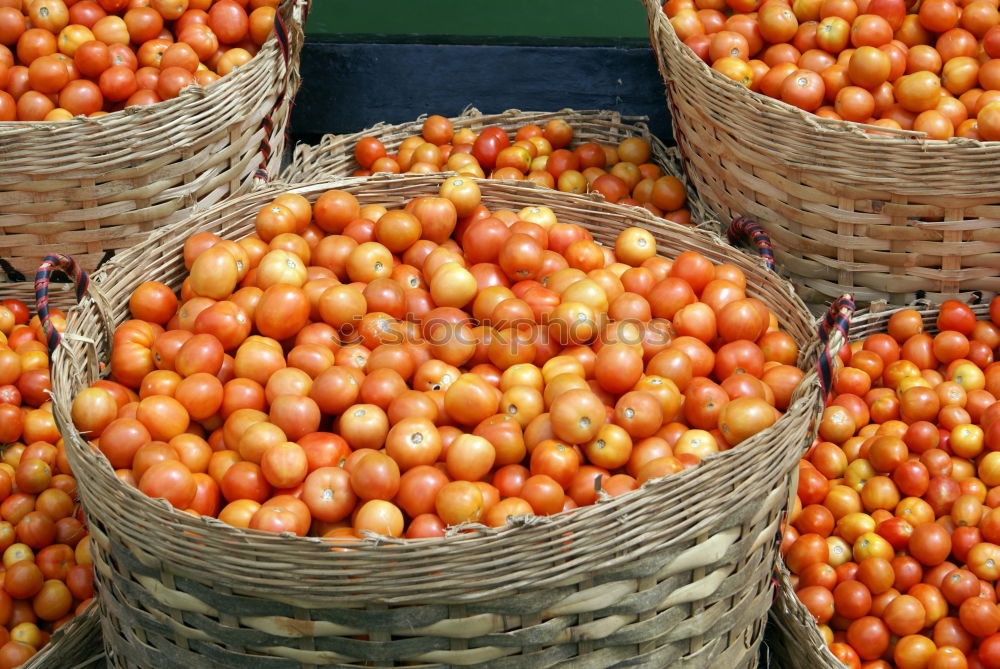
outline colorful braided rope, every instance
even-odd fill
[[[740,241],[745,239],[750,241],[754,244],[768,269],[774,271],[776,267],[773,250],[769,236],[760,224],[748,217],[736,217],[730,225],[727,232],[727,237],[730,243],[735,245]]]
[[[76,286],[76,296],[78,301],[86,294],[89,284],[89,277],[72,257],[60,254],[51,254],[45,258],[36,273],[34,284],[35,289],[36,309],[42,324],[50,356],[54,353],[61,339],[61,335],[52,324],[49,311],[48,291],[53,271],[62,270],[72,279]]]
[[[831,351],[829,345],[830,337],[835,329],[842,334],[842,340],[846,346],[850,325],[850,319],[856,307],[853,297],[847,293],[833,302],[825,316],[824,320],[819,329],[819,337],[824,347],[817,364],[821,382],[825,395],[832,391],[834,360],[837,351]]]

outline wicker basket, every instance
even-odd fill
[[[73,669],[90,664],[103,654],[100,631],[98,608],[95,602],[88,610],[54,633],[49,643],[28,662],[24,665],[24,669]],[[30,306],[35,303],[35,295],[33,287],[30,283],[0,283],[0,299],[18,299]],[[50,285],[49,298],[52,304],[67,311],[76,305],[72,283],[55,283]]]
[[[88,609],[88,610],[54,633],[49,643],[26,663],[20,669],[82,669],[86,667],[97,667],[104,656],[101,640],[99,608],[96,601]]]
[[[695,190],[687,183],[676,147],[669,147],[649,131],[645,117],[625,116],[610,110],[581,110],[565,109],[555,112],[541,112],[510,110],[497,114],[484,114],[472,107],[459,116],[450,119],[456,129],[469,128],[477,131],[490,126],[496,126],[511,134],[527,124],[543,125],[552,119],[566,119],[574,128],[574,143],[590,142],[616,144],[628,137],[640,137],[649,143],[651,150],[650,161],[660,166],[665,172],[684,181],[688,192],[688,207],[695,221],[707,220],[706,211],[701,205]],[[421,134],[425,114],[412,122],[395,125],[381,123],[356,133],[341,135],[325,135],[317,145],[298,144],[295,148],[292,162],[281,175],[288,182],[307,183],[328,179],[350,177],[359,167],[354,156],[354,145],[363,137],[376,137],[393,153],[405,138]]]
[[[813,338],[811,316],[790,288],[755,258],[730,248],[713,234],[671,224],[646,212],[527,184],[482,180],[483,202],[491,207],[550,206],[561,220],[580,223],[606,244],[624,227],[641,224],[653,232],[663,253],[697,249],[716,262],[733,262],[747,273],[750,290],[766,302],[802,348],[801,366],[809,373],[788,411],[774,427],[692,469],[596,505],[499,529],[480,527],[441,539],[352,542],[350,552],[331,552],[329,542],[236,529],[213,519],[182,514],[120,482],[104,458],[90,449],[74,429],[68,415],[73,394],[95,378],[112,340],[108,325],[128,319],[128,296],[135,286],[152,275],[177,287],[185,274],[180,251],[187,234],[211,230],[228,239],[249,234],[256,211],[282,190],[273,186],[234,199],[169,229],[112,261],[95,275],[90,296],[84,299],[54,355],[54,402],[73,465],[79,472],[91,529],[106,644],[113,666],[187,669],[191,667],[433,666],[542,667],[683,666],[693,668],[753,666],[773,593],[771,577],[777,550],[777,530],[787,502],[792,469],[811,439],[822,396],[814,369],[821,348]],[[443,177],[431,175],[358,179],[294,188],[310,200],[334,186],[353,192],[361,202],[398,206],[415,196],[436,193]]]
[[[279,173],[290,109],[299,82],[298,65],[308,0],[283,0],[276,18],[275,37],[267,41],[250,63],[206,88],[192,86],[175,99],[147,107],[134,107],[96,118],[81,117],[58,123],[0,122],[0,255],[30,278],[45,252],[72,254],[85,269],[92,271],[109,251],[132,247],[154,228],[181,220],[197,208],[211,205],[236,192],[248,189],[255,177],[265,179]]]
[[[776,601],[770,612],[770,625],[768,642],[769,650],[782,668],[808,667],[812,669],[842,669],[843,665],[828,649],[826,643],[821,636],[814,619],[792,590],[789,572],[783,561],[779,560],[776,570],[778,583],[778,591]],[[890,315],[906,307],[895,307],[888,309],[884,303],[876,303],[868,310],[856,313],[851,319],[849,340],[854,341],[862,340],[873,333],[885,333]],[[939,311],[925,303],[915,306],[923,317],[924,331],[931,334],[939,332],[935,322]],[[989,318],[989,303],[972,306],[977,318]]]
[[[666,85],[675,136],[690,180],[706,207],[722,220],[742,214],[758,219],[772,238],[781,271],[790,276],[806,301],[825,301],[850,291],[860,303],[881,300],[904,305],[923,295],[938,302],[948,297],[966,298],[976,290],[991,295],[1000,291],[1000,232],[994,223],[1000,215],[1000,195],[992,185],[1000,172],[1000,143],[957,139],[925,142],[914,132],[888,131],[891,136],[869,134],[861,125],[821,118],[743,87],[710,68],[677,38],[658,0],[643,0],[648,10],[651,38]]]

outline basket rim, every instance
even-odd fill
[[[61,666],[75,667],[84,666],[104,654],[100,639],[101,635],[100,624],[100,610],[98,598],[96,596],[82,614],[74,617],[70,622],[53,632],[50,642],[43,647],[23,665],[24,669],[33,669],[37,666],[47,666],[48,662],[55,660],[57,655]],[[75,657],[72,664],[67,664],[68,659],[65,655],[63,644],[72,643],[78,643],[90,637],[97,651],[84,657]]]
[[[565,107],[555,110],[542,110],[511,108],[498,112],[483,112],[473,105],[469,105],[458,115],[445,117],[453,123],[459,123],[463,127],[477,123],[495,123],[507,120],[516,121],[521,117],[560,117],[570,115],[580,116],[640,127],[649,132],[647,124],[650,119],[649,115],[629,115],[607,108],[579,109]],[[423,112],[413,119],[396,123],[380,121],[359,130],[341,133],[327,133],[322,136],[321,141],[342,141],[347,138],[400,129],[422,123],[431,116],[442,116],[434,113]],[[299,144],[314,150],[318,145]]]
[[[784,642],[788,638],[798,646],[805,646],[822,657],[808,659],[826,662],[823,666],[831,669],[842,666],[832,654],[820,635],[817,625],[803,603],[795,595],[791,588],[790,573],[783,557],[776,561],[778,588],[775,604],[768,614],[774,621]],[[858,341],[870,334],[886,331],[889,318],[895,313],[909,309],[916,309],[921,316],[927,333],[938,332],[935,320],[940,308],[926,300],[918,300],[906,305],[891,305],[883,301],[875,301],[867,308],[858,310],[851,318],[851,332],[848,337],[849,342]],[[989,314],[989,302],[970,305],[977,317]],[[794,649],[801,652],[802,647]]]
[[[99,613],[99,604],[96,596],[89,606],[81,613],[52,633],[52,639],[24,664],[25,669],[33,669],[37,666],[45,666],[51,655],[58,654],[61,661],[66,661],[60,645],[66,643],[78,644],[85,637],[100,636]],[[0,298],[12,297],[23,301],[33,309],[34,289],[26,282],[0,282]],[[52,297],[55,304],[69,307],[74,298],[68,283],[51,284],[55,286]],[[94,646],[100,646],[99,640],[94,639]],[[78,658],[84,662],[90,658]],[[79,661],[71,666],[77,666]]]
[[[651,152],[649,160],[669,173],[675,168],[675,176],[683,182],[686,194],[685,207],[690,211],[692,219],[704,224],[709,223],[712,217],[687,175],[676,146],[669,146],[648,127],[649,117],[644,115],[627,115],[612,109],[575,109],[567,106],[557,110],[524,110],[513,108],[493,113],[484,113],[471,104],[458,115],[447,118],[458,128],[493,125],[501,126],[550,119],[573,117],[582,118],[583,122],[601,122],[616,126],[633,137],[639,137],[647,141]],[[350,145],[367,136],[374,136],[383,141],[385,135],[407,132],[411,129],[419,134],[419,127],[431,114],[425,112],[412,120],[396,123],[379,122],[364,129],[346,133],[330,133],[323,135],[316,144],[298,143],[293,149],[292,159],[279,176],[279,180],[291,183],[309,181],[360,178],[338,173],[336,162],[353,159],[353,149]],[[379,172],[378,177],[395,177],[408,175]],[[329,162],[323,160],[331,153],[337,153]],[[393,138],[388,146],[394,146],[400,139]],[[437,174],[454,174],[446,170]]]
[[[62,666],[79,666],[102,654],[100,624],[100,608],[96,595],[84,611],[53,632],[50,640],[31,658],[23,665],[24,669],[33,669],[50,666],[49,662],[57,657]],[[71,656],[74,661],[72,665],[65,664],[68,659],[66,655],[67,645],[73,651],[79,652],[80,648],[96,647],[96,652],[89,653],[84,657]]]
[[[501,125],[517,123],[524,121],[552,119],[570,116],[582,117],[586,121],[600,121],[636,130],[639,136],[650,139],[651,148],[663,151],[669,149],[662,140],[651,132],[648,126],[649,117],[644,115],[625,115],[613,109],[588,109],[580,110],[566,107],[556,110],[524,110],[513,108],[493,113],[485,113],[470,104],[458,115],[446,117],[457,128],[466,128],[481,125]],[[344,146],[367,136],[375,136],[381,140],[385,135],[407,131],[412,128],[419,134],[419,127],[428,117],[438,115],[425,112],[413,119],[397,123],[379,122],[359,130],[342,133],[329,133],[322,135],[316,144],[299,143],[294,147],[293,160],[282,173],[304,172],[301,163],[334,150],[353,150],[353,147]],[[316,179],[353,178],[349,175],[319,174]]]
[[[887,128],[856,122],[820,117],[785,102],[746,88],[710,67],[679,40],[658,0],[642,0],[646,6],[651,28],[659,28],[669,38],[661,41],[651,34],[653,50],[667,49],[701,70],[706,88],[727,88],[747,102],[767,108],[791,121],[801,122],[816,131],[835,139],[847,137],[871,142],[875,145],[888,144],[895,146],[908,144],[923,150],[965,150],[976,149],[990,152],[1000,149],[1000,140],[990,141],[959,137],[952,137],[946,140],[927,139],[924,133],[918,131]]]
[[[219,90],[238,89],[243,86],[245,78],[260,70],[267,71],[282,52],[273,29],[267,39],[248,63],[231,74],[240,76],[225,77],[207,86],[196,85],[185,88],[174,98],[149,105],[128,107],[96,117],[79,115],[65,121],[0,121],[0,139],[16,141],[20,135],[36,134],[46,137],[81,131],[106,130],[109,126],[123,122],[155,122],[184,113],[183,107],[191,102],[212,96]],[[299,25],[298,18],[312,0],[281,0],[283,9],[295,24]],[[291,76],[291,67],[285,77]],[[223,82],[224,86],[215,86]]]
[[[517,108],[509,108],[500,112],[488,113],[483,112],[473,105],[468,105],[459,115],[446,117],[454,126],[463,128],[481,124],[500,124],[532,119],[557,118],[567,116],[584,117],[589,120],[605,121],[621,125],[634,127],[662,144],[662,141],[649,130],[648,125],[649,117],[645,115],[625,115],[613,109],[576,109],[565,107],[555,110],[524,110]],[[328,151],[331,145],[336,146],[371,135],[382,135],[421,125],[428,117],[441,115],[424,112],[415,118],[397,123],[380,121],[362,129],[341,133],[325,133],[316,144],[299,143],[295,148],[296,158],[301,151],[304,158],[321,151]],[[296,161],[288,167],[293,167]]]
[[[351,542],[351,552],[332,554],[327,550],[323,561],[377,558],[394,558],[400,561],[446,546],[491,547],[495,541],[517,534],[530,538],[530,528],[541,526],[539,531],[569,532],[596,518],[604,518],[608,508],[645,508],[651,494],[668,490],[685,493],[718,468],[710,466],[714,462],[736,462],[758,453],[774,436],[801,429],[804,440],[822,397],[814,367],[818,350],[815,341],[799,343],[802,350],[799,367],[806,372],[799,395],[778,423],[735,447],[706,459],[708,464],[648,483],[638,490],[595,504],[548,517],[534,516],[527,523],[494,529],[477,526],[465,533],[462,525],[449,536],[435,539],[409,540],[383,537]],[[124,516],[135,514],[132,504],[171,520],[169,531],[182,535],[192,531],[216,532],[232,541],[234,551],[251,546],[264,549],[274,545],[314,545],[328,547],[338,542],[315,537],[296,537],[234,527],[210,517],[195,517],[172,508],[165,500],[153,499],[119,480],[103,455],[90,449],[72,426],[66,408],[80,381],[70,381],[72,388],[63,383],[64,372],[52,374],[57,418],[67,432],[75,467],[87,470],[130,501],[119,508]],[[219,218],[219,211],[247,210],[279,193],[315,194],[333,188],[354,188],[377,194],[384,188],[408,182],[418,185],[439,185],[445,177],[438,175],[407,175],[384,179],[376,177],[334,180],[303,185],[272,184],[207,209],[181,225],[162,229],[158,234],[96,272],[91,285],[113,284],[116,276],[132,260],[170,236]],[[586,209],[611,210],[638,222],[709,241],[725,250],[729,258],[745,264],[800,308],[800,314],[786,314],[789,319],[801,317],[803,329],[811,331],[812,317],[786,281],[766,270],[758,257],[730,247],[711,231],[688,228],[659,219],[644,210],[637,212],[590,197],[560,193],[536,185],[476,179],[485,195],[489,191],[514,191],[530,199],[546,195]],[[60,348],[52,358],[56,369],[67,369],[66,350]],[[777,479],[787,474],[759,464],[744,470],[767,470],[766,475]],[[97,300],[88,296],[78,311],[100,308]],[[73,318],[67,331],[73,335],[81,319]],[[784,458],[793,450],[798,454],[801,443],[792,448],[788,444]],[[587,573],[593,570],[592,565],[580,568]],[[186,535],[185,540],[197,543],[197,539]],[[179,250],[175,237],[171,243]]]

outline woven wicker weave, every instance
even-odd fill
[[[610,110],[583,110],[565,109],[554,112],[521,111],[514,109],[497,114],[485,114],[472,107],[459,116],[450,119],[456,129],[469,128],[477,132],[489,126],[497,126],[509,133],[514,133],[522,126],[532,124],[543,125],[552,119],[566,119],[574,129],[573,144],[591,142],[615,145],[629,137],[640,137],[649,143],[651,151],[650,161],[660,166],[665,172],[684,181],[688,192],[688,207],[695,221],[704,221],[708,217],[694,189],[690,187],[680,163],[676,147],[669,147],[649,131],[645,117],[625,116]],[[325,135],[317,145],[298,144],[295,148],[292,162],[281,175],[283,179],[290,182],[308,183],[326,179],[350,177],[359,167],[354,156],[354,145],[363,137],[377,137],[386,147],[387,151],[394,152],[407,137],[421,134],[425,114],[412,122],[395,125],[381,123],[356,133],[341,135]]]
[[[20,669],[73,669],[96,666],[104,654],[101,642],[101,632],[97,601],[87,611],[54,633],[49,643],[26,663]]]
[[[302,25],[310,0],[283,0],[276,23],[283,38],[270,38],[250,63],[208,87],[190,87],[175,99],[147,107],[134,107],[96,118],[80,118],[58,123],[0,123],[0,254],[23,274],[33,274],[45,252],[72,254],[85,269],[93,270],[108,251],[132,247],[151,229],[181,220],[198,207],[209,206],[235,192],[249,188],[254,179],[276,175],[280,168],[291,104],[299,83],[298,66],[303,36]]]
[[[783,669],[806,667],[813,669],[842,669],[843,665],[829,650],[818,629],[814,619],[792,590],[789,571],[782,561],[778,563],[778,596],[770,614],[771,625],[768,636],[768,645],[772,655]],[[892,314],[905,307],[886,308],[885,303],[877,303],[869,310],[858,312],[851,320],[849,340],[860,341],[872,334],[886,332],[888,321]],[[937,334],[936,320],[939,310],[925,304],[915,306],[923,317],[924,331],[930,334]],[[978,319],[989,318],[989,304],[980,304],[972,307]]]
[[[90,296],[83,301],[54,357],[54,404],[89,515],[106,646],[113,666],[187,669],[191,667],[450,666],[476,665],[512,668],[646,666],[704,668],[753,666],[771,598],[778,525],[788,500],[790,473],[811,437],[822,399],[814,369],[818,354],[811,316],[788,286],[753,257],[732,249],[710,233],[677,226],[645,212],[531,185],[482,180],[483,203],[491,207],[550,206],[560,219],[585,225],[604,244],[626,226],[641,225],[652,231],[665,254],[697,249],[715,262],[733,262],[746,272],[751,292],[766,302],[802,348],[801,366],[810,373],[778,425],[694,468],[592,506],[498,530],[482,527],[441,539],[352,542],[350,552],[333,552],[325,541],[247,531],[178,512],[119,481],[104,458],[90,449],[74,430],[69,415],[73,394],[95,378],[112,340],[107,324],[128,319],[128,296],[135,286],[153,276],[176,287],[186,275],[180,252],[186,235],[203,229],[234,239],[250,233],[255,213],[281,190],[274,186],[233,199],[116,257],[93,277]],[[332,187],[350,190],[363,202],[399,206],[413,197],[439,191],[440,176],[404,176],[345,181],[294,188],[311,200]]]
[[[742,87],[706,65],[677,38],[657,0],[644,0],[649,16],[651,38],[666,85],[675,135],[689,178],[706,206],[723,220],[740,214],[757,218],[771,236],[780,265],[808,301],[824,301],[850,291],[860,303],[883,300],[906,305],[922,292],[937,302],[947,297],[967,298],[974,290],[992,295],[1000,291],[1000,230],[995,229],[1000,213],[1000,195],[993,183],[1000,174],[1000,142],[985,143],[958,138],[947,141],[924,141],[913,132],[889,131],[896,136],[876,136],[863,131],[865,126],[821,118]]]
[[[25,665],[23,669],[69,669],[85,664],[102,653],[99,618],[96,604],[53,634],[51,641]],[[19,299],[30,307],[34,304],[35,296],[32,285],[28,283],[0,283],[0,299]],[[52,305],[67,311],[75,305],[73,287],[70,283],[52,284],[49,293]]]

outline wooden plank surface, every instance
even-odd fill
[[[382,121],[393,123],[409,121],[424,113],[456,115],[469,105],[486,112],[497,112],[512,108],[543,111],[565,108],[616,110],[624,114],[649,116],[651,131],[672,144],[663,86],[652,51],[647,47],[560,47],[387,44],[348,44],[309,41],[306,45],[302,61],[303,84],[294,106],[292,130],[295,139],[314,141],[320,134],[354,132]]]

